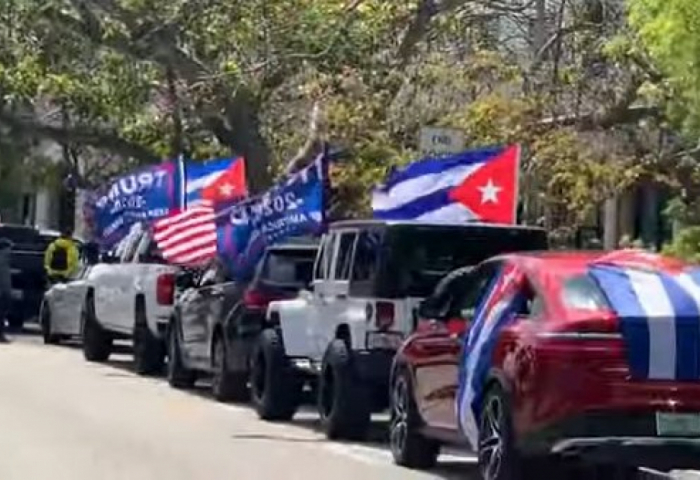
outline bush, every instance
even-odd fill
[[[700,263],[700,226],[691,226],[682,229],[674,237],[673,241],[664,246],[662,252],[667,255],[695,263]]]

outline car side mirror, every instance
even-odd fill
[[[175,281],[176,287],[180,290],[184,290],[190,288],[194,286],[194,278],[192,272],[181,272],[176,275]]]
[[[101,263],[110,264],[120,263],[119,262],[119,257],[113,255],[107,254],[103,254],[101,259]]]

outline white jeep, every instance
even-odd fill
[[[444,275],[458,267],[476,264],[493,255],[518,250],[546,249],[546,234],[542,229],[476,223],[452,225],[409,222],[345,221],[333,224],[323,238],[315,264],[312,284],[295,299],[270,303],[267,313],[269,328],[264,331],[252,359],[251,388],[254,403],[261,419],[275,420],[290,419],[298,408],[304,386],[309,385],[317,391],[318,407],[324,429],[329,438],[357,439],[365,436],[369,426],[371,413],[386,408],[388,401],[388,383],[393,357],[406,336],[414,330],[417,322],[416,311],[419,302],[430,294],[437,283]]]
[[[172,315],[175,290],[175,277],[178,267],[166,264],[159,254],[151,233],[145,229],[136,226],[107,258],[93,267],[90,273],[87,291],[81,313],[81,331],[84,355],[88,361],[106,361],[112,352],[113,340],[121,338],[133,339],[134,362],[137,373],[144,375],[158,373],[163,369],[166,351],[165,338],[168,322]]]

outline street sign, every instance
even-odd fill
[[[456,153],[464,150],[464,135],[462,131],[450,128],[432,127],[423,127],[420,132],[420,151],[423,156],[439,155],[443,154]]]

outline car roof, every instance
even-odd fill
[[[473,221],[475,222],[461,222],[457,223],[437,222],[431,222],[412,220],[388,220],[366,219],[359,219],[357,220],[345,220],[333,222],[329,228],[331,229],[354,228],[361,228],[382,227],[387,228],[399,226],[434,227],[448,229],[462,229],[466,227],[480,227],[500,229],[544,231],[541,227],[511,224],[504,224]]]
[[[511,260],[537,275],[549,274],[558,272],[562,273],[580,271],[584,269],[593,262],[597,262],[633,268],[640,268],[658,271],[663,270],[669,271],[681,269],[688,265],[684,262],[673,258],[640,250],[630,249],[626,250],[593,250],[545,251],[521,252],[511,253],[500,256],[500,258]]]

